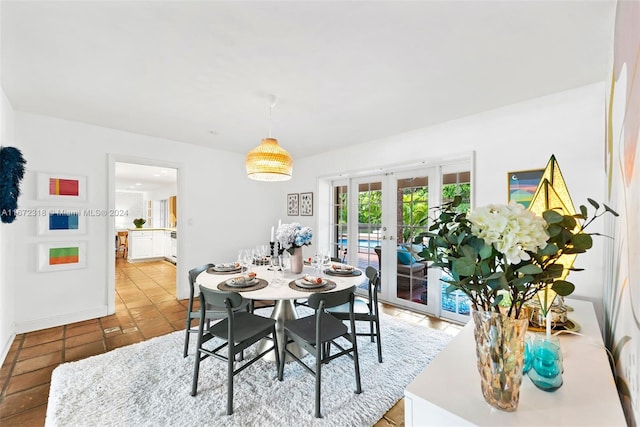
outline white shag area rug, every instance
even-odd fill
[[[403,395],[404,389],[447,344],[451,337],[443,332],[412,324],[381,314],[383,364],[377,362],[377,346],[367,337],[358,337],[359,358],[363,393],[356,395],[353,361],[348,357],[341,357],[322,367],[322,419],[314,418],[314,377],[295,362],[285,363],[283,383],[277,380],[276,363],[260,360],[234,377],[234,414],[226,416],[226,363],[212,357],[201,362],[198,395],[190,396],[194,365],[195,333],[191,337],[189,357],[183,358],[184,331],[180,331],[74,362],[63,364],[53,370],[45,426],[227,426],[373,426]],[[313,358],[306,356],[304,361],[313,363]]]

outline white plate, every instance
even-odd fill
[[[309,282],[303,279],[299,279],[295,280],[295,282],[299,287],[311,289],[321,287],[327,284],[327,281],[323,279],[321,284],[320,282],[320,284],[314,282],[314,283]]]
[[[228,280],[225,283],[230,287],[247,287],[255,285],[258,281],[258,279],[257,278],[253,278],[248,280],[238,279],[233,278]]]
[[[220,264],[213,267],[214,271],[221,272],[225,272],[238,271],[242,268],[239,266],[234,265],[236,264]]]
[[[334,274],[346,276],[354,274],[355,269],[348,269],[350,270],[344,269],[327,269],[326,272],[328,272],[330,274]]]

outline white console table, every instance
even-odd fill
[[[599,329],[592,303],[569,299],[565,303],[575,309],[567,316],[581,325],[580,336],[561,334],[560,339],[564,363],[563,386],[555,392],[545,392],[535,387],[529,378],[525,375],[522,382],[518,409],[514,412],[505,412],[493,408],[484,401],[480,386],[480,378],[476,364],[475,343],[473,335],[473,321],[469,322],[451,342],[405,390],[405,422],[406,426],[563,426],[627,426]]]

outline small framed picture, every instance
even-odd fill
[[[82,209],[74,208],[40,208],[37,210],[38,216],[37,229],[38,235],[45,236],[62,236],[81,235],[86,233],[86,218]]]
[[[287,214],[290,216],[295,216],[299,215],[299,196],[297,193],[287,194]]]
[[[313,192],[308,192],[306,193],[300,193],[300,215],[305,216],[313,216]]]
[[[86,242],[76,241],[71,241],[67,242],[51,242],[39,243],[37,249],[37,270],[40,272],[50,272],[86,268]]]
[[[84,176],[68,175],[65,174],[37,173],[37,198],[40,200],[54,200],[58,201],[62,200],[81,201],[87,200],[87,178]]]
[[[530,170],[513,172],[508,172],[508,202],[514,201],[528,208],[534,195],[538,185],[544,172],[544,169],[538,169],[534,170]]]

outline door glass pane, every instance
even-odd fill
[[[411,178],[397,180],[396,206],[397,212],[397,222],[396,226],[397,240],[397,297],[406,300],[422,304],[427,304],[427,265],[419,255],[423,249],[422,242],[413,242],[417,235],[428,230],[428,176],[416,176]]]
[[[347,262],[347,258],[348,214],[348,195],[347,191],[348,187],[345,185],[336,185],[333,190],[333,223],[331,227],[333,231],[333,235],[331,243],[331,257],[339,259],[343,262]]]
[[[378,270],[380,267],[379,258],[376,253],[375,248],[380,246],[380,240],[382,221],[382,186],[381,182],[370,182],[358,184],[358,212],[357,257],[357,267],[365,270],[367,266],[372,266]]]
[[[458,208],[458,213],[469,212],[471,188],[470,179],[470,172],[464,172],[449,173],[443,174],[442,203],[451,202],[456,195],[462,196],[462,202]],[[450,293],[445,292],[448,286],[445,282],[441,282],[441,310],[462,315],[468,315],[470,311],[469,297],[457,290]]]

